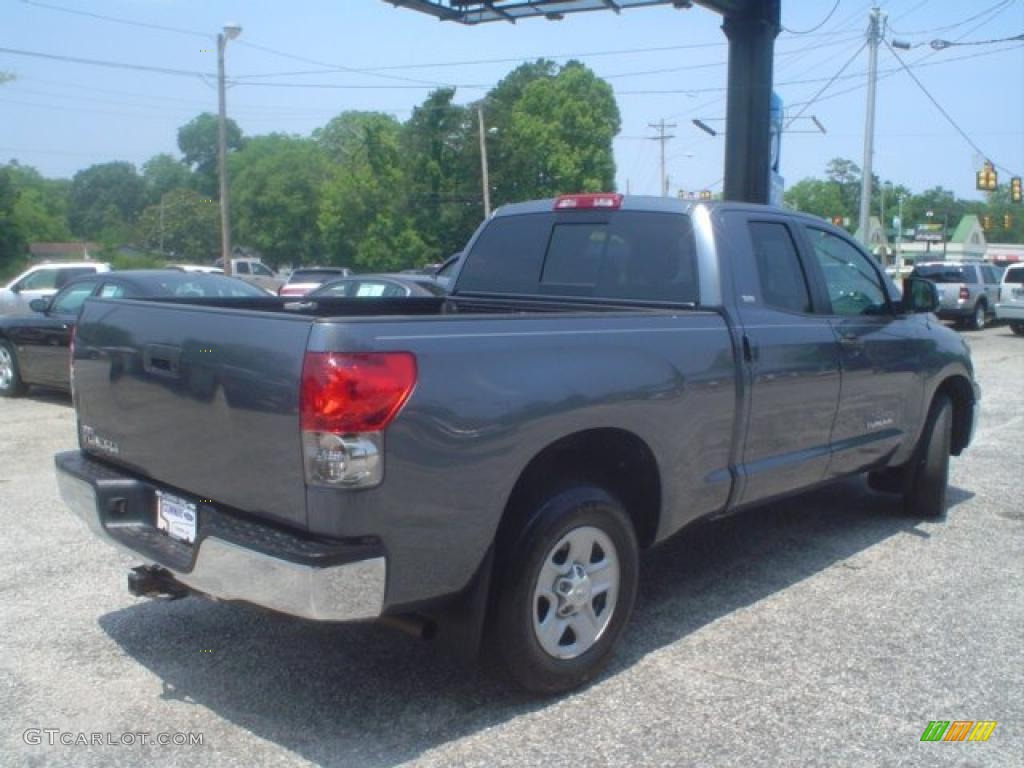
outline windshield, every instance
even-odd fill
[[[1007,270],[1004,276],[1003,283],[1024,284],[1024,266],[1020,267],[1012,267]]]
[[[344,274],[341,269],[334,270],[326,269],[301,269],[293,272],[289,278],[289,283],[321,283],[332,278]]]
[[[175,273],[140,280],[144,285],[158,295],[166,295],[180,297],[264,297],[269,295],[260,288],[231,277],[213,274],[193,273]]]
[[[972,282],[969,274],[967,268],[963,267],[940,265],[916,266],[912,273],[912,276],[926,279],[936,283],[959,283]]]

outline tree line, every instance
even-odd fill
[[[991,227],[984,233],[988,242],[1024,243],[1024,205],[1011,203],[1008,178],[994,191],[986,193],[985,200],[965,200],[956,196],[953,191],[937,186],[915,194],[906,185],[884,182],[874,175],[872,187],[871,215],[879,218],[892,240],[896,234],[892,221],[902,209],[902,229],[908,231],[930,221],[941,226],[944,219],[948,222],[950,236],[964,215],[975,214],[982,222],[987,215]],[[847,229],[853,233],[858,225],[862,173],[857,163],[843,158],[835,158],[829,162],[825,170],[825,178],[806,178],[787,188],[784,198],[787,206],[831,220],[835,217],[842,219]],[[930,210],[933,215],[930,220],[927,215]]]
[[[574,191],[602,191],[614,189],[613,137],[620,131],[620,116],[611,87],[578,61],[561,65],[542,59],[516,67],[476,104],[455,105],[455,89],[433,90],[404,122],[382,112],[344,111],[306,137],[276,133],[248,136],[229,118],[227,137],[233,241],[258,251],[272,265],[333,264],[365,271],[390,271],[439,261],[460,249],[484,216],[477,109],[485,114],[492,205]],[[22,262],[29,242],[80,240],[100,243],[108,254],[120,245],[132,245],[152,255],[183,261],[209,262],[219,256],[220,238],[217,167],[217,117],[205,112],[178,129],[179,158],[162,152],[140,166],[122,160],[95,164],[66,179],[47,179],[34,169],[14,161],[0,167],[0,273]]]

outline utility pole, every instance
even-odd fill
[[[897,267],[901,272],[904,265],[902,254],[902,239],[904,226],[903,219],[903,203],[904,197],[901,193],[898,197],[898,216],[899,224],[897,230]]]
[[[241,27],[236,24],[227,24],[217,36],[218,66],[218,90],[219,108],[218,131],[218,158],[219,196],[221,219],[221,239],[223,270],[225,275],[231,275],[231,239],[229,197],[226,163],[226,108],[225,51],[228,40],[236,38],[241,32]]]
[[[867,97],[861,191],[859,214],[859,226],[863,244],[868,247],[869,239],[870,204],[872,189],[873,142],[874,138],[878,48],[881,40],[885,23],[885,16],[878,7],[873,7],[870,13],[868,35],[869,60]]]
[[[164,252],[164,200],[165,194],[161,196],[159,211],[159,251],[163,256]]]
[[[487,158],[486,135],[483,110],[479,105],[477,109],[478,114],[479,138],[481,161],[482,185],[485,218],[489,218],[491,211],[489,184],[488,157]]]
[[[660,181],[661,187],[660,192],[661,196],[668,196],[668,181],[666,176],[665,153],[665,146],[667,141],[675,137],[670,134],[666,134],[666,129],[677,128],[677,124],[666,124],[663,118],[656,124],[649,124],[650,128],[658,131],[658,135],[649,138],[660,143]]]

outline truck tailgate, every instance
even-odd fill
[[[306,317],[191,305],[96,299],[86,302],[76,331],[74,353],[74,389],[82,447],[95,455],[200,498],[304,528],[307,524],[298,410],[302,363],[312,320]]]

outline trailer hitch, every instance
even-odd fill
[[[138,597],[173,599],[179,599],[190,595],[190,590],[175,579],[169,571],[158,566],[139,566],[132,569],[128,575],[128,589],[131,594]]]

